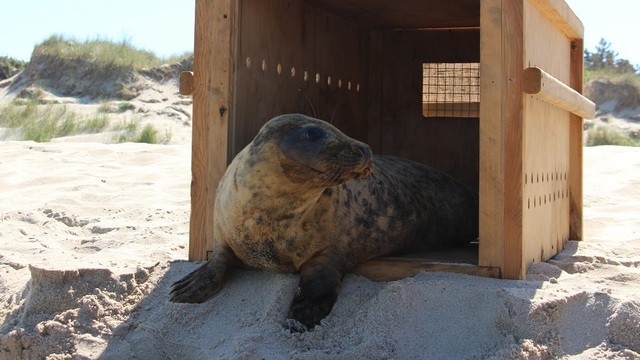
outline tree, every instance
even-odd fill
[[[617,59],[618,53],[612,50],[611,49],[611,43],[607,42],[603,37],[596,46],[596,50],[593,53],[585,49],[584,61],[585,59],[585,68],[588,70],[601,70],[619,73],[635,73],[637,70],[627,59]]]

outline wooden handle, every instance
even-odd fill
[[[179,94],[187,96],[192,96],[194,91],[194,79],[193,72],[189,71],[184,71],[180,73],[179,84]]]
[[[570,112],[586,119],[593,119],[595,116],[595,104],[581,94],[554,77],[537,67],[530,67],[524,70],[524,80],[523,89],[525,93],[533,95],[562,109]]]

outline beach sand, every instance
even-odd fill
[[[604,146],[585,149],[584,180],[585,241],[569,241],[563,251],[548,262],[531,265],[524,281],[501,280],[447,273],[423,273],[403,280],[379,283],[352,274],[346,277],[334,309],[321,325],[306,333],[290,334],[283,326],[289,305],[297,287],[298,275],[235,270],[220,293],[203,304],[176,304],[169,302],[169,285],[200,265],[187,261],[190,201],[190,144],[187,140],[173,145],[105,144],[90,142],[59,142],[45,143],[0,141],[0,359],[472,359],[640,359],[640,148]]]

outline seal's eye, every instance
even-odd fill
[[[319,128],[315,127],[307,128],[304,134],[305,139],[306,139],[312,142],[316,142],[317,141],[324,137],[325,134],[323,130]]]

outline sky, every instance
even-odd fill
[[[22,60],[28,61],[34,46],[54,34],[61,34],[81,40],[100,38],[104,38],[116,41],[125,40],[142,49],[149,50],[162,57],[193,51],[193,41],[195,10],[195,0],[14,0],[7,2],[0,7],[2,14],[0,22],[0,56],[8,56]],[[611,43],[611,49],[619,53],[619,58],[626,59],[636,65],[640,65],[640,48],[637,35],[640,29],[640,0],[565,0],[582,21],[585,27],[585,49],[593,51],[602,37]]]
[[[29,61],[34,46],[54,34],[61,34],[81,40],[101,38],[116,41],[127,40],[136,47],[154,52],[159,58],[193,51],[194,35],[195,0],[13,0],[4,2],[0,7],[0,56],[9,56],[20,60]]]

